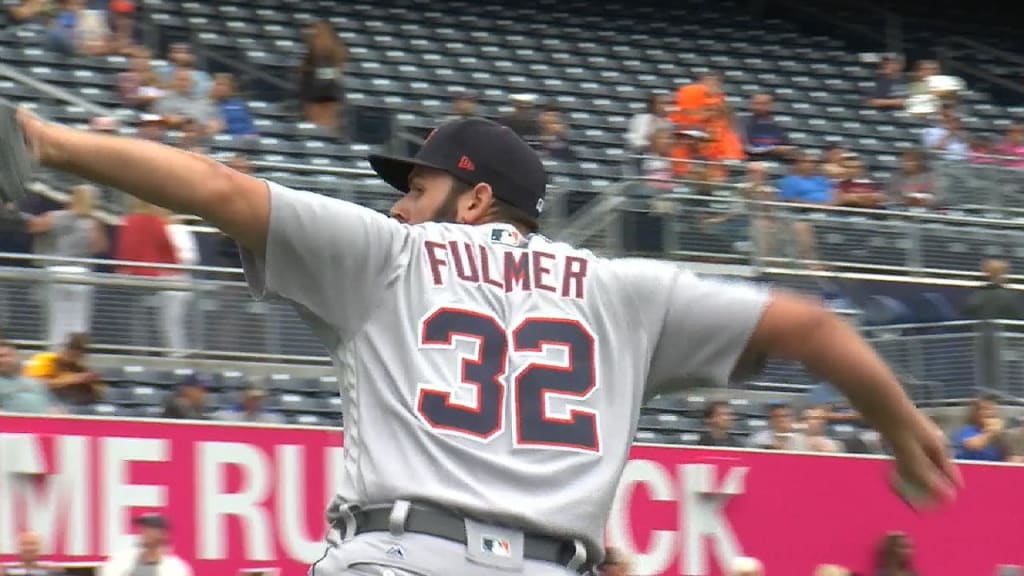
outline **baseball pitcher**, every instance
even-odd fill
[[[80,131],[47,123],[23,110],[16,116],[21,133],[7,137],[3,150],[9,158],[23,153],[43,165],[114,187],[152,203],[205,218],[239,242],[248,283],[257,298],[280,297],[292,303],[329,350],[343,385],[346,477],[328,514],[332,534],[322,559],[310,569],[313,576],[372,575],[564,575],[584,572],[600,561],[604,526],[645,398],[695,385],[720,385],[753,372],[768,356],[800,361],[815,374],[836,384],[891,445],[903,479],[924,502],[952,498],[959,480],[933,424],[914,407],[887,366],[846,322],[812,301],[746,284],[700,279],[673,264],[651,260],[603,258],[541,236],[536,222],[544,206],[546,175],[537,154],[510,130],[484,119],[457,120],[435,129],[414,159],[371,156],[372,168],[401,194],[388,217],[352,203],[300,191],[238,173],[213,160],[154,143]]]

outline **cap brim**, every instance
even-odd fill
[[[384,181],[397,190],[403,193],[407,193],[409,188],[409,176],[416,167],[421,167],[448,172],[445,168],[409,158],[373,154],[367,157],[372,168]]]

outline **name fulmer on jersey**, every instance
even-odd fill
[[[576,256],[564,256],[541,251],[517,250],[499,250],[492,253],[487,246],[461,241],[446,242],[424,241],[423,249],[433,285],[437,287],[445,286],[453,280],[469,284],[489,286],[507,293],[518,292],[545,291],[566,298],[584,299],[585,294],[585,283],[588,267],[588,259]]]

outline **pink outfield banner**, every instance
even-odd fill
[[[43,534],[48,560],[89,565],[130,543],[132,517],[157,510],[171,519],[175,551],[191,563],[197,575],[232,575],[264,569],[287,575],[302,574],[323,552],[323,511],[341,477],[340,458],[341,433],[336,430],[70,418],[0,417],[0,563],[13,559],[16,532],[27,527]],[[706,449],[636,446],[625,472],[608,528],[608,542],[636,556],[636,575],[722,575],[722,565],[737,554],[757,556],[766,564],[768,574],[810,574],[818,563],[841,563],[865,574],[873,573],[876,544],[890,530],[906,531],[915,542],[918,572],[931,575],[990,576],[1002,565],[1024,565],[1024,498],[1019,497],[1023,468],[999,465],[964,465],[967,489],[954,505],[921,514],[912,513],[887,487],[888,462],[879,459]]]

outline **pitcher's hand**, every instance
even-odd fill
[[[896,488],[915,510],[933,504],[951,502],[964,484],[959,472],[952,460],[944,434],[929,418],[916,410],[909,421],[899,423],[883,434],[893,451],[899,483]]]

